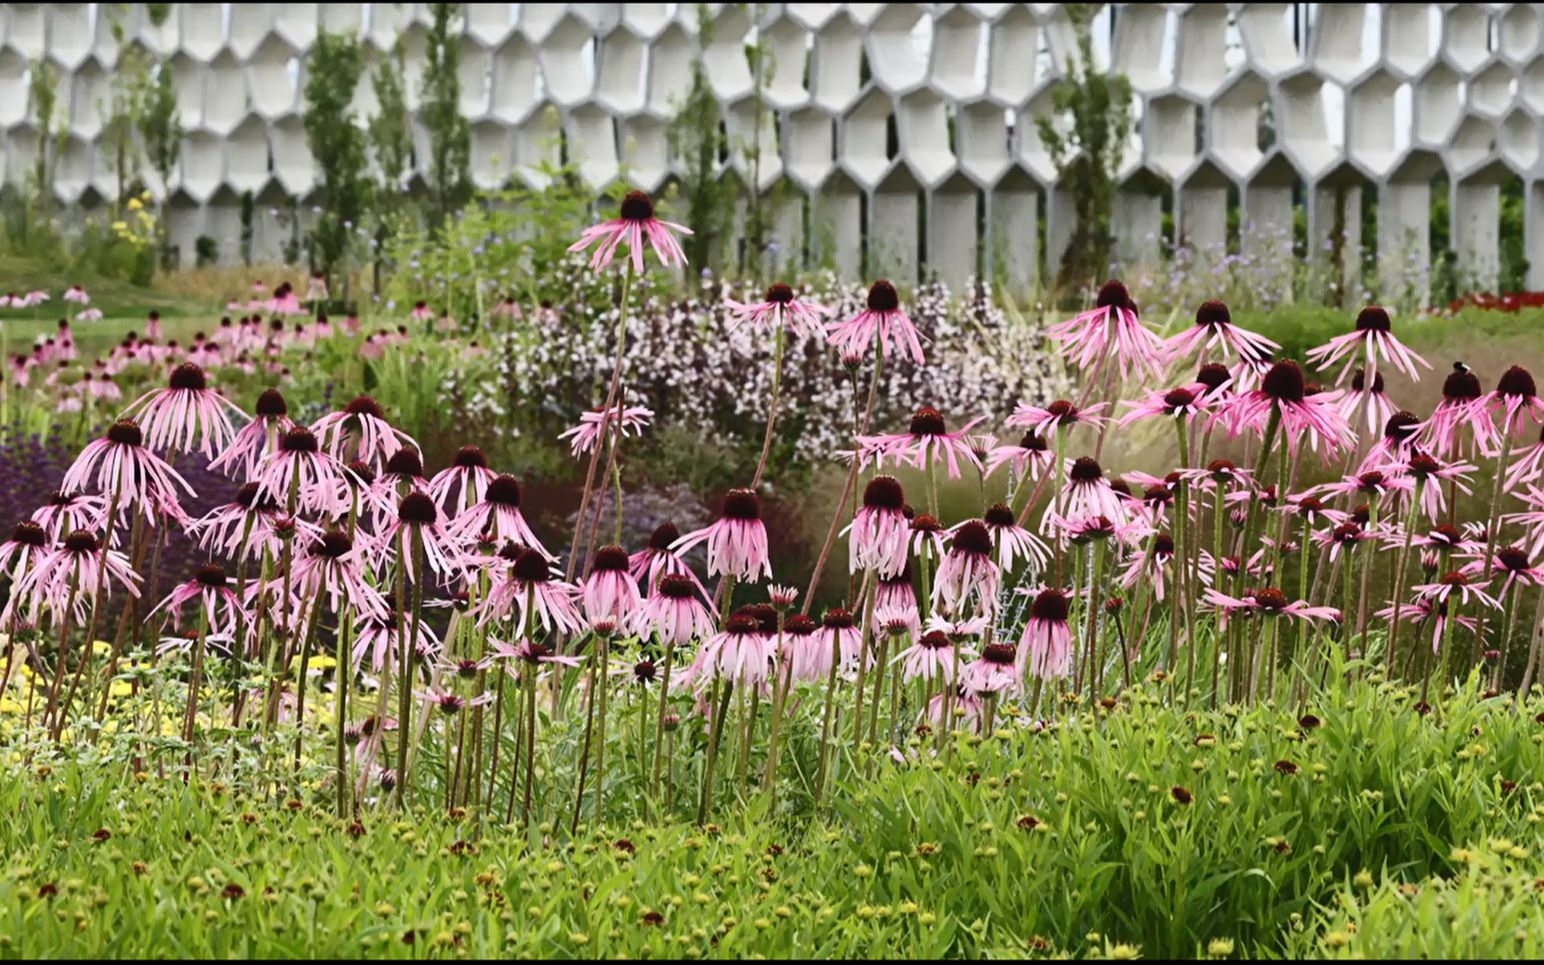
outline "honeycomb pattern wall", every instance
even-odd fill
[[[696,4],[477,4],[467,4],[461,46],[462,102],[471,123],[474,181],[490,189],[514,179],[539,185],[538,161],[556,157],[560,133],[583,178],[598,189],[619,178],[658,191],[679,172],[666,132],[700,54],[732,139],[763,145],[757,185],[739,156],[724,172],[775,203],[774,256],[785,262],[832,260],[845,271],[908,278],[932,272],[956,283],[985,270],[1033,283],[1044,264],[1054,270],[1072,232],[1074,208],[1032,120],[1051,111],[1051,86],[1079,54],[1065,11],[1053,4],[712,4],[713,31],[699,36]],[[1116,4],[1101,22],[1109,64],[1131,78],[1138,118],[1122,167],[1115,225],[1118,257],[1127,267],[1158,264],[1162,212],[1172,211],[1175,238],[1200,253],[1223,250],[1231,198],[1238,206],[1244,250],[1290,236],[1294,204],[1305,204],[1311,242],[1360,252],[1361,192],[1377,190],[1377,251],[1387,275],[1429,262],[1428,228],[1434,177],[1445,173],[1451,206],[1451,242],[1461,269],[1483,279],[1497,273],[1502,186],[1521,180],[1532,286],[1544,286],[1544,4],[1466,3],[1423,4]],[[241,195],[253,193],[255,257],[275,257],[312,210],[318,181],[301,126],[306,56],[320,29],[357,33],[373,57],[404,42],[409,108],[414,108],[431,6],[404,3],[184,3],[157,26],[142,5],[125,4],[126,41],[173,66],[186,134],[179,169],[168,185],[151,184],[166,199],[169,231],[186,261],[200,235],[216,240],[222,261],[237,260]],[[100,147],[110,78],[121,53],[101,4],[5,4],[0,15],[0,178],[14,186],[30,171],[39,140],[26,93],[32,63],[47,59],[59,72],[63,126],[54,187],[61,201],[92,209],[116,194],[116,179]],[[744,49],[749,38],[764,41],[775,67],[761,85],[765,109],[757,133],[757,81]],[[356,96],[361,117],[375,110],[368,82]],[[428,137],[414,119],[422,159]]]

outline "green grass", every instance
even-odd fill
[[[869,779],[849,772],[829,812],[814,820],[793,807],[769,817],[757,802],[720,809],[719,826],[700,830],[681,817],[585,830],[569,839],[563,791],[529,830],[445,814],[426,803],[404,816],[367,805],[356,826],[331,816],[329,788],[311,781],[298,797],[264,795],[224,770],[182,782],[176,747],[136,780],[127,758],[9,759],[0,808],[13,817],[0,828],[0,956],[239,956],[848,957],[1195,956],[1231,943],[1234,955],[1539,954],[1539,823],[1544,814],[1544,724],[1509,703],[1451,696],[1432,717],[1415,714],[1409,693],[1387,685],[1356,685],[1314,703],[1315,728],[1284,709],[1210,712],[1168,708],[1151,682],[1127,693],[1118,704],[1038,732],[1009,724],[984,740],[962,737],[949,764],[873,762]],[[542,759],[538,781],[561,784],[572,765],[561,744]],[[610,792],[619,804],[637,805],[638,788],[622,763]],[[325,734],[312,751],[326,761]]]

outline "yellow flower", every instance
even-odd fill
[[[138,211],[143,208],[144,204],[139,198],[131,198],[128,202],[127,207],[132,211]]]

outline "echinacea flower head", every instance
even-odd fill
[[[1246,591],[1242,597],[1232,597],[1213,589],[1205,590],[1204,599],[1221,617],[1220,625],[1225,626],[1229,617],[1239,613],[1247,613],[1267,617],[1285,617],[1296,620],[1339,622],[1341,618],[1340,611],[1335,608],[1309,605],[1306,601],[1289,601],[1285,594],[1274,586]]]
[[[1107,423],[1109,419],[1099,414],[1108,407],[1106,403],[1097,403],[1081,408],[1069,401],[1060,399],[1052,402],[1043,407],[1020,403],[1006,421],[1008,425],[1024,427],[1044,439],[1053,437],[1058,430],[1067,430],[1080,425],[1097,428]]]
[[[4,575],[13,583],[17,582],[33,563],[48,551],[51,542],[43,526],[32,520],[25,520],[15,526],[9,539],[0,544],[0,575]]]
[[[215,447],[225,447],[235,434],[229,415],[232,411],[241,415],[240,408],[209,387],[206,373],[197,365],[187,361],[173,370],[165,387],[147,393],[130,405],[126,413],[137,418],[143,428],[147,444],[152,448],[181,452],[199,451],[207,457],[213,457]]]
[[[974,600],[977,612],[995,613],[1001,572],[992,557],[995,548],[991,532],[983,521],[969,520],[951,531],[948,551],[939,566],[933,589],[933,605],[946,614],[959,615]]]
[[[120,419],[111,425],[103,437],[87,444],[66,473],[61,486],[68,491],[80,491],[92,488],[106,495],[117,511],[140,510],[149,518],[178,511],[178,488],[191,498],[195,491],[173,468],[144,445],[144,433],[134,419]]]
[[[756,492],[748,489],[732,489],[724,495],[719,519],[709,526],[682,536],[670,549],[680,554],[700,543],[706,543],[709,576],[731,575],[742,581],[753,582],[772,577],[766,529],[761,517],[761,504]]]
[[[905,513],[905,494],[899,481],[889,475],[877,475],[865,485],[861,506],[854,516],[853,521],[845,531],[849,541],[850,572],[873,569],[880,578],[886,578],[900,571],[906,565],[910,525]]]
[[[1288,452],[1295,455],[1304,442],[1317,451],[1323,443],[1326,456],[1349,445],[1354,434],[1345,418],[1326,400],[1309,392],[1301,368],[1290,359],[1273,364],[1261,379],[1259,388],[1237,395],[1223,403],[1218,416],[1227,424],[1229,436],[1236,436],[1248,428],[1263,438],[1274,415],[1278,421],[1279,435],[1285,442]]]
[[[1323,368],[1350,356],[1337,379],[1338,385],[1357,364],[1356,354],[1359,350],[1365,354],[1366,372],[1375,374],[1380,359],[1414,381],[1420,380],[1417,365],[1431,369],[1430,363],[1409,349],[1392,334],[1392,318],[1384,307],[1374,305],[1363,308],[1356,318],[1353,331],[1333,338],[1323,345],[1310,350],[1307,354],[1308,362]]]
[[[1193,418],[1202,414],[1214,405],[1215,401],[1206,393],[1206,387],[1199,383],[1151,392],[1142,400],[1126,403],[1131,410],[1117,423],[1122,427],[1143,419],[1161,417],[1180,419]]]
[[[1143,325],[1138,316],[1137,306],[1125,285],[1117,280],[1109,280],[1099,289],[1094,308],[1048,328],[1048,333],[1064,356],[1086,372],[1113,350],[1124,378],[1134,366],[1156,378],[1165,361],[1164,342]]]
[[[891,282],[882,279],[871,284],[865,310],[847,321],[827,324],[827,340],[846,357],[850,354],[861,357],[877,341],[881,355],[888,349],[891,355],[908,355],[918,366],[925,363],[921,337],[914,324],[900,308],[899,294]]]
[[[785,621],[783,646],[778,658],[785,662],[790,680],[794,682],[813,682],[824,681],[828,676],[835,658],[831,644],[821,635],[819,624],[802,614],[792,614]]]
[[[1463,569],[1449,571],[1441,575],[1435,583],[1419,584],[1412,587],[1418,598],[1446,603],[1456,598],[1465,605],[1475,601],[1493,609],[1500,609],[1500,602],[1485,591],[1487,581],[1475,582]]]
[[[671,548],[680,538],[679,528],[672,522],[667,521],[659,524],[653,531],[645,548],[630,556],[630,572],[645,593],[651,593],[664,575],[680,575],[689,578],[706,597],[707,592],[695,574],[680,555]]]
[[[551,561],[540,552],[530,549],[519,549],[507,568],[494,579],[488,595],[479,608],[482,624],[505,620],[511,612],[515,610],[514,635],[524,636],[528,627],[539,623],[544,632],[576,632],[585,624],[575,604],[575,588],[553,574]]]
[[[1083,517],[1102,516],[1120,525],[1130,517],[1126,504],[1106,477],[1100,464],[1091,457],[1084,456],[1067,462],[1066,481],[1061,492],[1047,509],[1042,525],[1042,532],[1047,531],[1053,518],[1074,519]]]
[[[182,627],[184,605],[194,602],[207,633],[233,635],[243,608],[220,563],[208,563],[199,568],[192,578],[178,585],[151,611],[150,616],[164,610],[171,614],[173,627]]]
[[[623,547],[615,545],[605,545],[596,550],[590,572],[581,585],[581,598],[585,615],[591,622],[608,616],[622,626],[628,625],[641,604],[641,600],[636,582],[629,573],[629,555]]]
[[[1530,420],[1536,425],[1544,422],[1544,400],[1540,399],[1534,377],[1528,370],[1518,365],[1513,365],[1506,370],[1498,380],[1496,388],[1479,403],[1499,415],[1497,430],[1503,436],[1509,436],[1523,427],[1525,421]]]
[[[1033,570],[1043,569],[1050,555],[1050,550],[1044,543],[1026,529],[1018,525],[1016,515],[1010,507],[1002,502],[990,506],[983,512],[982,521],[992,535],[997,548],[998,563],[1003,570],[1012,572],[1019,562],[1028,562]]]
[[[253,419],[237,432],[231,442],[210,461],[209,468],[234,478],[247,479],[254,474],[263,457],[275,444],[279,435],[291,429],[294,424],[289,418],[287,402],[277,389],[267,388],[256,399]]]
[[[614,425],[621,436],[638,435],[648,426],[654,414],[652,410],[642,406],[625,406],[619,403],[615,406],[598,408],[581,414],[579,423],[559,434],[558,439],[570,439],[571,454],[575,457],[592,452],[598,443],[610,438]]]
[[[414,490],[403,496],[398,504],[396,518],[381,529],[377,546],[382,549],[381,562],[392,552],[397,552],[409,578],[416,582],[427,577],[419,569],[419,556],[434,573],[442,577],[457,575],[464,567],[461,542],[449,529],[443,520],[431,496],[421,490]]]
[[[1066,593],[1056,587],[1046,587],[1037,592],[1031,604],[1029,617],[1024,626],[1019,643],[1028,676],[1037,680],[1063,679],[1070,675],[1072,660],[1072,636],[1069,622],[1070,601]]]
[[[453,518],[466,508],[483,500],[488,486],[497,475],[490,467],[484,451],[477,446],[467,445],[458,450],[450,465],[433,476],[429,483],[428,490],[443,514]]]
[[[980,416],[971,420],[958,430],[950,433],[944,416],[935,408],[925,405],[913,415],[907,433],[859,436],[858,458],[863,465],[871,459],[881,465],[888,457],[897,465],[906,464],[923,471],[936,462],[943,462],[950,479],[961,478],[961,462],[967,462],[981,469],[980,464],[968,440],[969,430],[983,420]]]
[[[1468,429],[1468,452],[1472,455],[1475,450],[1489,451],[1499,437],[1486,401],[1487,397],[1477,375],[1463,362],[1455,362],[1452,370],[1445,379],[1442,390],[1442,399],[1424,425],[1425,439],[1436,455],[1446,458],[1455,455],[1464,442],[1462,430]]]
[[[1272,340],[1233,324],[1228,306],[1220,300],[1212,299],[1204,302],[1197,308],[1193,325],[1164,342],[1163,351],[1167,365],[1189,359],[1198,353],[1217,352],[1224,356],[1237,356],[1244,359],[1259,360],[1268,358],[1281,347]]]
[[[1054,455],[1042,435],[1033,430],[1027,430],[1017,444],[998,445],[990,450],[984,463],[984,471],[989,476],[1003,465],[1010,465],[1022,482],[1039,480],[1054,462]]]
[[[590,270],[599,271],[609,266],[619,246],[625,243],[628,247],[631,269],[640,275],[644,270],[644,248],[647,243],[665,267],[677,267],[686,265],[686,255],[672,232],[688,235],[694,233],[685,226],[657,219],[653,200],[644,192],[635,190],[628,193],[620,203],[617,218],[601,222],[584,230],[578,240],[567,249],[572,254],[597,245],[589,263]]]
[[[137,598],[140,593],[138,585],[140,578],[124,554],[102,546],[95,534],[79,529],[67,534],[58,547],[44,555],[13,589],[0,621],[9,625],[16,607],[24,601],[44,603],[56,613],[72,606],[78,615],[82,613],[86,602],[106,593],[115,585]]]
[[[694,639],[705,639],[715,631],[714,610],[706,601],[706,593],[693,576],[668,572],[659,578],[651,593],[636,612],[631,630],[645,640],[651,633],[667,646],[682,646]]]
[[[345,468],[334,457],[322,451],[316,436],[305,426],[296,426],[279,436],[278,447],[262,457],[257,468],[257,499],[267,499],[284,508],[333,517],[341,515],[345,508],[339,501],[339,494],[346,490]]]
[[[389,423],[381,406],[371,396],[361,395],[354,399],[342,410],[326,415],[310,428],[319,442],[329,454],[342,461],[362,460],[378,469],[396,452],[405,445],[421,448],[412,438]]]
[[[992,642],[981,647],[977,658],[961,669],[960,676],[960,686],[977,694],[1009,694],[1017,692],[1023,685],[1023,671],[1019,664],[1017,649],[1010,643]]]
[[[544,547],[522,514],[523,491],[517,479],[507,474],[498,474],[488,481],[483,491],[481,500],[462,511],[448,525],[448,531],[453,538],[464,543],[469,543],[488,533],[498,544],[508,540],[536,550],[551,559],[555,558]]]
[[[790,331],[799,332],[818,338],[824,334],[822,323],[829,311],[822,306],[801,299],[790,285],[778,281],[767,289],[761,302],[748,304],[726,299],[725,303],[733,317],[732,325],[748,322],[759,328],[773,328],[785,325]]]
[[[305,599],[311,601],[325,600],[333,613],[340,614],[351,611],[367,619],[386,620],[388,608],[384,596],[365,578],[364,547],[357,546],[354,537],[339,529],[333,528],[320,533],[310,541],[294,565],[294,580],[298,593]]]
[[[863,652],[863,639],[853,614],[844,608],[832,608],[825,611],[822,617],[820,631],[817,635],[824,646],[827,657],[825,667],[829,669],[829,656],[834,653],[839,663],[839,669],[855,669]]]
[[[726,620],[724,630],[706,641],[693,664],[682,677],[694,683],[716,679],[738,684],[759,685],[766,680],[774,657],[776,646],[775,639],[762,632],[760,624],[754,617],[743,615],[732,615]]]

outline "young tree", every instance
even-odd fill
[[[32,179],[39,215],[46,214],[52,200],[53,162],[57,154],[54,144],[54,117],[57,106],[58,78],[55,68],[47,60],[38,60],[32,64],[29,96],[38,131],[37,149]]]
[[[138,175],[141,159],[135,139],[151,85],[149,81],[149,64],[143,47],[128,41],[120,14],[115,10],[110,13],[112,34],[121,51],[118,63],[112,75],[102,139],[107,147],[105,159],[118,180],[115,207],[120,216],[125,203],[134,190],[132,183]]]
[[[686,202],[694,234],[681,240],[689,263],[697,267],[722,268],[724,260],[721,254],[722,240],[727,233],[739,194],[734,182],[722,175],[721,162],[729,148],[719,101],[712,89],[700,54],[691,64],[691,84],[683,101],[679,104],[667,132],[670,149],[682,161],[683,169],[680,190]],[[712,42],[713,19],[706,5],[698,4],[699,49],[706,49]]]
[[[461,4],[435,4],[433,22],[428,32],[423,75],[421,79],[420,114],[429,135],[431,155],[427,178],[434,202],[435,224],[443,224],[452,210],[459,207],[470,193],[470,125],[460,111],[459,36],[455,21],[461,14]]]
[[[378,110],[368,123],[370,141],[380,179],[381,201],[387,208],[394,207],[403,179],[412,162],[412,138],[402,79],[404,55],[400,39],[389,55],[381,59],[371,79]]]
[[[319,34],[308,58],[309,72],[304,92],[306,107],[303,126],[316,167],[321,173],[322,213],[312,235],[319,269],[329,277],[344,256],[350,230],[359,224],[368,204],[370,186],[366,178],[366,133],[356,122],[352,109],[353,96],[363,73],[363,53],[356,38],[323,30]]]
[[[1053,116],[1038,116],[1035,121],[1042,140],[1058,173],[1059,183],[1073,198],[1076,223],[1058,273],[1058,284],[1066,288],[1097,282],[1108,269],[1112,248],[1111,222],[1117,186],[1117,173],[1132,126],[1132,87],[1124,75],[1099,71],[1094,64],[1091,23],[1101,4],[1068,4],[1063,7],[1076,32],[1079,53],[1052,91]],[[1069,117],[1071,124],[1065,132],[1056,128],[1055,117]]]
[[[167,254],[166,245],[164,207],[170,196],[170,179],[179,159],[184,134],[177,102],[173,69],[169,63],[163,61],[158,66],[153,79],[148,81],[138,122],[139,131],[149,163],[160,179],[163,193],[161,227],[163,256]]]

